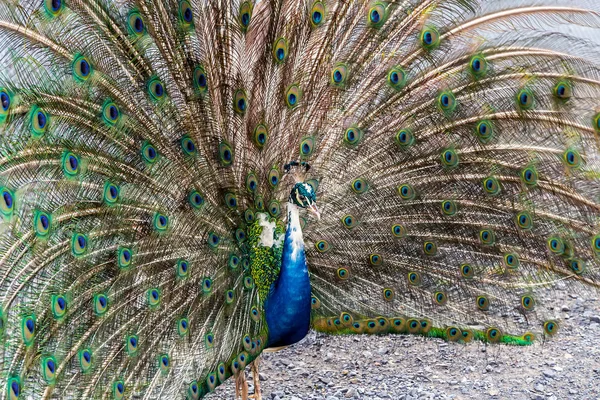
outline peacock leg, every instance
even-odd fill
[[[260,385],[259,373],[258,368],[259,370],[259,358],[256,358],[251,365],[252,375],[253,373],[254,389],[254,394],[248,397],[255,399],[256,400],[262,400]]]
[[[240,370],[235,376],[235,399],[237,400],[240,395],[242,400],[248,400],[248,387],[244,370]]]

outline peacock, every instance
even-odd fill
[[[0,17],[0,399],[156,399],[200,399],[232,376],[246,398],[245,367],[255,364],[262,351],[287,346],[301,340],[311,328],[328,334],[411,334],[461,343],[476,341],[523,346],[555,336],[561,324],[551,299],[558,284],[574,293],[598,292],[600,281],[600,9],[595,1],[355,0],[1,0]]]

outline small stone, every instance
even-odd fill
[[[544,370],[543,373],[543,375],[549,378],[554,378],[556,376],[556,372],[552,370]]]
[[[561,311],[566,312],[570,311],[570,307],[569,306],[565,304],[566,305],[562,305],[561,310]]]
[[[544,392],[545,386],[541,384],[537,384],[534,389],[539,392]]]
[[[358,396],[358,393],[356,389],[355,388],[351,388],[346,392],[345,397],[348,398],[353,398]]]
[[[590,321],[592,322],[599,323],[600,325],[600,315],[593,315],[589,317]]]

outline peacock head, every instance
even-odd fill
[[[320,214],[316,205],[316,194],[312,186],[306,183],[302,182],[297,182],[294,186],[291,191],[289,198],[289,201],[299,207],[304,208],[315,215],[317,219],[320,219]]]

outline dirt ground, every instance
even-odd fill
[[[526,347],[500,346],[487,346],[483,343],[461,344],[447,343],[441,340],[401,335],[385,336],[330,336],[312,332],[301,342],[279,352],[263,354],[260,359],[260,374],[263,400],[303,400],[307,399],[340,400],[349,398],[360,399],[392,399],[405,400],[428,399],[525,399],[544,400],[573,399],[600,399],[600,301],[596,298],[580,298],[572,294],[566,295],[556,304],[562,317],[560,334],[555,338]],[[234,383],[231,379],[206,398],[213,400],[234,398]],[[248,374],[251,394],[253,392],[252,375]]]

